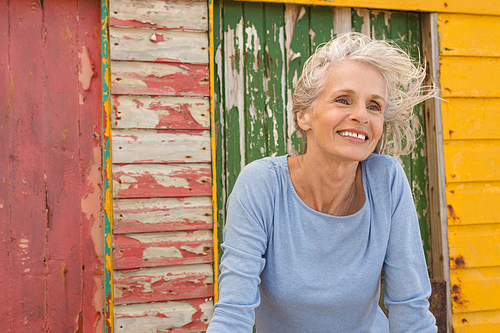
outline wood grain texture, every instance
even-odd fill
[[[441,90],[443,98],[460,97],[500,97],[500,58],[464,57],[441,57]]]
[[[111,67],[112,93],[124,95],[155,95],[178,96],[194,96],[205,97],[209,96],[209,77],[207,65],[168,63],[119,62],[112,62]]]
[[[114,128],[121,129],[209,129],[209,102],[207,99],[197,98],[173,97],[161,96],[154,97],[138,95],[134,96],[130,96],[126,95],[122,96],[113,95],[112,103],[113,115],[112,123]]]
[[[183,131],[147,130],[112,130],[112,145],[113,163],[123,164],[134,163],[210,163],[211,159],[210,146],[210,134],[208,130],[202,131],[197,130]]]
[[[455,313],[453,320],[453,329],[455,333],[471,333],[492,332],[496,332],[500,327],[500,310],[490,310],[492,311],[471,312]]]
[[[117,305],[114,310],[115,312],[115,332],[120,333],[146,333],[169,332],[175,333],[198,332],[206,331],[209,322],[213,314],[213,302],[211,298],[199,298],[176,301],[123,305]]]
[[[442,102],[443,114],[443,134],[445,140],[473,140],[500,139],[500,131],[498,131],[498,124],[500,124],[500,99],[492,98],[450,98]]]
[[[500,182],[477,182],[473,183],[453,183],[447,184],[446,189],[447,194],[448,224],[453,225],[478,224],[485,223],[500,223],[500,207],[498,204],[500,201]]]
[[[462,182],[485,181],[500,181],[500,140],[482,140],[480,141],[445,141],[444,147],[446,178],[447,183]]]
[[[490,267],[452,270],[451,275],[451,283],[454,319],[462,313],[469,313],[475,311],[481,311],[496,310],[500,308],[500,268],[498,267]],[[498,324],[492,327],[499,328]],[[495,332],[496,330],[491,331]]]
[[[500,47],[497,42],[500,38],[500,32],[498,28],[500,24],[500,16],[451,14],[443,14],[438,15],[438,19],[440,38],[440,53],[445,56],[464,56],[487,57],[496,57],[500,56]]]
[[[202,164],[164,165],[152,164],[130,164],[122,166],[118,165],[113,165],[113,198],[137,198],[160,197],[208,196],[211,196],[211,169],[209,164]]]
[[[111,60],[126,60],[164,62],[176,62],[196,64],[208,64],[208,38],[207,33],[178,31],[158,31],[146,29],[122,28],[110,27],[110,54]]]
[[[200,298],[204,297],[209,298],[213,296],[213,266],[210,264],[192,264],[188,265],[173,266],[124,271],[115,271],[114,277],[115,299],[115,304],[153,302],[193,298]]]
[[[197,230],[193,231],[179,232],[135,234],[117,235],[114,244],[113,257],[114,269],[130,269],[146,267],[152,267],[213,262],[212,235],[211,230]]]
[[[500,239],[500,222],[493,224],[463,225],[450,226],[448,233],[449,234],[450,264],[451,269],[494,266],[500,266],[500,248],[497,243]]]
[[[167,231],[208,229],[212,229],[212,210],[211,199],[208,197],[192,197],[188,198],[160,198],[138,199],[114,199],[114,234],[150,232],[162,232]]]
[[[110,2],[110,26],[119,27],[149,28],[171,30],[196,31],[208,31],[208,4],[204,1],[165,1],[155,0],[151,1],[131,0],[115,0]]]

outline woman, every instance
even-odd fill
[[[267,158],[251,163],[241,172],[228,202],[220,280],[220,295],[208,332],[251,332],[255,322],[259,333],[278,332],[436,332],[435,319],[429,311],[428,298],[431,292],[412,194],[403,170],[395,158],[379,154],[389,147],[395,155],[411,149],[414,139],[409,119],[413,106],[433,95],[433,90],[423,87],[425,69],[415,65],[403,51],[383,41],[375,41],[363,35],[352,33],[342,35],[326,44],[309,59],[297,84],[293,98],[294,123],[304,139],[305,151],[304,155]],[[385,303],[389,313],[388,319],[378,305],[382,268],[385,282]],[[402,148],[402,135],[408,144]]]

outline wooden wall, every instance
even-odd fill
[[[204,332],[213,312],[213,274],[210,125],[208,55],[208,5],[206,1],[122,0],[110,0],[110,44],[112,111],[112,153],[114,234],[113,240],[114,292],[114,332]]]
[[[500,332],[500,130],[500,48],[498,42],[500,38],[500,16],[487,16],[456,14],[439,14],[440,51],[441,73],[442,102],[448,224],[454,332]]]
[[[103,316],[102,267],[103,261],[101,167],[101,83],[96,73],[100,73],[99,31],[100,15],[100,2],[93,0],[47,0],[43,1],[21,0],[12,1],[0,0],[0,297],[0,332],[103,332]]]

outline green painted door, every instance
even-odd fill
[[[263,157],[299,153],[302,149],[300,140],[293,126],[293,120],[290,114],[293,87],[301,73],[303,64],[319,45],[331,39],[334,34],[351,30],[367,34],[378,39],[393,39],[415,59],[420,59],[421,40],[420,17],[418,13],[397,12],[287,4],[228,1],[214,1],[214,22],[216,75],[215,96],[217,141],[216,145],[217,165],[218,214],[219,228],[223,226],[225,214],[225,202],[241,169],[250,162]],[[422,128],[418,146],[411,155],[400,157],[411,185],[418,211],[425,252],[429,254],[429,226],[427,214],[427,165],[425,149],[425,129],[424,106],[415,108],[415,123],[419,122]]]

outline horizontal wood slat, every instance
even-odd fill
[[[174,131],[170,130],[166,132],[153,130],[112,130],[112,145],[113,163],[210,163],[211,159],[210,148],[210,133],[208,130],[202,131],[198,130],[180,131]]]
[[[211,198],[207,197],[191,197],[189,198],[162,198],[140,199],[116,199],[113,201],[114,207],[114,234],[130,233],[153,232],[209,229],[212,229],[212,209]]]
[[[500,266],[500,223],[496,224],[473,225],[455,226],[450,226],[448,231],[449,239],[450,269],[495,266]]]
[[[199,263],[209,263],[213,262],[213,245],[212,234],[210,230],[198,230],[190,232],[178,232],[158,233],[115,235],[115,239],[113,253],[113,261],[114,269],[132,269],[146,267],[152,267],[176,265]]]
[[[115,271],[114,276],[114,300],[115,304],[162,301],[204,297],[208,298],[213,296],[213,266],[210,264],[194,264],[190,265],[173,266],[153,268],[144,268],[139,270],[129,271]]]
[[[109,31],[110,41],[110,56],[111,60],[128,60],[143,61],[166,62],[176,62],[198,64],[208,64],[208,37],[206,33],[195,32],[155,30],[146,29],[124,28],[110,27]]]
[[[208,99],[196,98],[161,96],[156,97],[137,95],[126,95],[120,96],[114,95],[112,101],[112,120],[113,128],[118,129],[127,129],[131,128],[144,129],[209,129],[210,113]]]
[[[487,267],[483,268],[463,269],[451,270],[451,286],[453,313],[455,314],[465,312],[491,310],[500,310],[500,267]]]
[[[472,312],[458,313],[454,314],[453,319],[453,333],[475,333],[492,332],[496,332],[500,331],[500,310],[494,310],[490,311]]]
[[[500,46],[498,42],[500,39],[500,16],[486,16],[454,14],[439,14],[438,20],[440,39],[440,55],[465,56],[490,57],[500,57]]]
[[[499,128],[500,120],[500,99],[496,98],[450,98],[442,102],[443,132],[444,140],[460,140],[483,139],[500,139],[500,132]]]
[[[209,97],[209,79],[208,66],[196,64],[164,63],[128,62],[112,62],[111,67],[111,75],[112,93],[122,95],[155,95],[178,96],[190,96]]]
[[[445,141],[444,145],[445,165],[446,179],[447,183],[458,182],[489,181],[500,181],[500,140],[483,140],[479,141]]]
[[[201,196],[211,196],[212,192],[211,181],[211,166],[208,164],[195,164],[169,165],[147,164],[130,164],[126,165],[113,165],[113,198],[133,198],[166,197]]]
[[[500,97],[500,58],[449,57],[445,56],[440,58],[441,64],[441,92],[443,98],[454,97]]]
[[[213,302],[211,298],[200,298],[196,299],[189,299],[181,301],[174,301],[124,305],[116,305],[114,308],[114,331],[117,333],[151,333],[166,332],[173,333],[202,332],[206,330],[209,322],[213,314]]]
[[[480,182],[476,183],[451,183],[446,185],[448,216],[448,225],[454,225],[479,224],[486,223],[500,223],[500,182]]]
[[[117,27],[125,27],[148,28],[172,30],[197,31],[208,31],[208,3],[205,1],[191,1],[137,0],[114,0],[110,2],[110,26]]]

